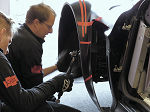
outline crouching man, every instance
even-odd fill
[[[64,80],[67,80],[69,85],[65,89],[64,91],[71,91],[73,83],[73,78],[70,76],[66,76],[65,74],[61,74],[46,82],[42,83],[41,84],[30,89],[23,89],[19,81],[14,72],[10,63],[7,59],[5,55],[7,52],[8,54],[8,45],[11,43],[12,39],[12,23],[10,19],[6,17],[3,13],[0,12],[0,103],[0,111],[3,112],[80,112],[80,111],[71,107],[53,102],[49,101],[46,101],[49,96],[51,96],[57,92],[61,92],[64,85]]]

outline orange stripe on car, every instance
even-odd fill
[[[80,44],[91,44],[91,41],[88,42],[80,41]]]
[[[80,7],[81,11],[81,21],[83,24],[84,20],[83,7],[81,0],[79,0]],[[82,37],[84,37],[84,26],[82,26]]]
[[[89,76],[89,77],[85,79],[85,82],[91,79],[92,77],[92,75]]]

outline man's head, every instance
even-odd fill
[[[11,43],[12,39],[12,23],[11,19],[7,18],[4,14],[0,12],[0,47],[3,51],[5,55],[8,51],[8,45]]]
[[[34,33],[41,38],[44,38],[48,33],[52,33],[53,29],[52,29],[55,19],[56,15],[53,9],[49,6],[45,4],[41,3],[40,4],[34,5],[33,4],[27,12],[26,17],[26,21],[25,21],[28,26],[32,31]]]

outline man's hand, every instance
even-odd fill
[[[67,91],[68,92],[72,90],[73,82],[74,81],[72,76],[71,75],[61,74],[57,76],[55,76],[55,77],[51,79],[54,84],[56,92],[63,92]]]
[[[66,72],[66,71],[68,68],[71,60],[71,56],[69,54],[67,50],[62,51],[59,55],[58,60],[56,66],[57,64],[57,69],[61,72]]]

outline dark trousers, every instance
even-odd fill
[[[82,112],[74,108],[61,104],[56,103],[52,101],[46,101],[48,102],[44,102],[41,104],[33,111],[31,112]],[[1,111],[0,112],[18,112],[10,107],[11,106],[5,105],[3,102],[3,106],[1,107],[3,107]]]
[[[37,111],[34,112],[82,112],[78,110],[69,106],[68,106],[61,104],[56,103],[52,101],[48,101],[44,103],[38,108],[37,107]]]

